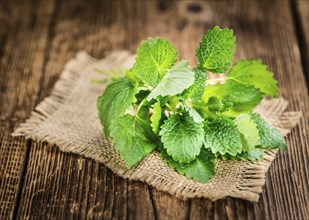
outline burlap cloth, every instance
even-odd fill
[[[188,179],[169,168],[156,152],[149,155],[136,167],[130,171],[126,169],[113,145],[103,137],[101,125],[97,115],[96,101],[106,85],[101,84],[95,84],[90,80],[105,77],[95,72],[94,69],[112,70],[117,67],[129,68],[134,61],[134,56],[126,51],[118,51],[99,61],[82,52],[78,53],[75,59],[68,62],[59,80],[56,84],[51,95],[39,104],[31,114],[31,117],[14,131],[13,135],[18,136],[22,135],[38,141],[46,141],[51,144],[55,144],[63,151],[77,153],[101,162],[108,167],[115,173],[122,177],[145,182],[161,190],[182,198],[204,197],[215,200],[229,196],[258,202],[259,195],[265,182],[265,174],[276,155],[277,150],[266,151],[264,161],[260,162],[236,161],[227,161],[217,160],[215,177],[205,185]],[[267,121],[286,135],[290,132],[291,128],[297,124],[301,115],[301,112],[284,112],[288,103],[283,98],[277,99],[264,100],[255,110]]]

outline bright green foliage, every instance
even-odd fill
[[[194,122],[198,123],[202,123],[204,120],[201,116],[194,108],[186,106],[186,110],[189,114],[189,115],[193,120]]]
[[[225,160],[247,160],[251,161],[262,160],[264,159],[264,151],[260,148],[256,148],[249,150],[241,152],[242,153],[235,155],[237,156],[232,156],[228,154],[222,155],[221,156],[222,159]]]
[[[203,37],[198,48],[196,50],[196,56],[198,57],[199,67],[205,69],[214,73],[221,73],[227,70],[231,64],[234,56],[235,48],[235,41],[236,37],[233,34],[233,30],[225,28],[226,29],[221,29],[216,25],[214,28],[208,31],[208,34]]]
[[[253,86],[258,89],[264,94],[268,96],[277,97],[278,97],[278,93],[277,82],[273,77],[274,74],[267,70],[267,66],[263,64],[262,63],[261,61],[257,60],[258,61],[251,59],[252,60],[248,60],[242,59],[244,60],[239,61],[233,66],[229,72],[227,77],[227,81],[231,81],[236,82],[242,84],[249,85]]]
[[[137,114],[137,118],[138,117],[141,119],[148,121],[150,120],[149,115],[149,110],[150,112],[149,106],[142,106],[139,110]]]
[[[193,72],[196,74],[194,75],[195,79],[193,85],[190,87],[189,92],[189,97],[194,101],[199,101],[204,92],[205,88],[205,84],[207,79],[207,76],[204,70],[203,69],[195,68],[194,67]]]
[[[252,111],[255,106],[260,102],[263,96],[258,90],[251,86],[241,84],[237,84],[232,82],[228,82],[224,84],[218,84],[206,86],[202,99],[203,103],[207,103],[207,107],[208,107],[210,111],[216,111],[225,112],[226,115],[232,115],[234,116],[239,114],[239,113]]]
[[[208,100],[207,105],[206,105],[211,112],[221,112],[225,107],[223,103],[222,99],[219,98],[215,96],[212,96],[208,98]]]
[[[160,122],[162,114],[161,106],[160,105],[160,101],[158,100],[159,101],[154,104],[153,113],[151,117],[150,116],[151,125],[152,129],[155,134],[158,134],[159,130]]]
[[[264,158],[264,153],[262,149],[258,148],[254,148],[254,149],[249,150],[242,153],[239,157],[243,159],[244,160],[249,160],[253,161],[258,160],[263,160]]]
[[[269,149],[276,148],[280,148],[286,150],[287,148],[287,146],[284,138],[277,129],[274,128],[265,121],[258,115],[257,114],[253,114],[251,117],[252,121],[253,120],[257,127],[259,131],[259,136],[260,138],[258,144],[260,146],[263,148]]]
[[[138,77],[137,76],[136,70],[133,68],[129,68],[131,69],[127,69],[125,73],[125,76],[131,80],[132,81],[139,81]]]
[[[227,83],[232,91],[231,91],[230,95],[225,98],[226,102],[232,103],[232,105],[227,113],[228,114],[238,114],[242,112],[251,112],[258,103],[262,100],[263,96],[258,90],[251,86],[248,86],[239,84]]]
[[[217,119],[217,120],[209,122],[205,122],[204,124],[205,136],[205,147],[211,149],[212,153],[216,154],[218,153],[222,155],[227,154],[234,156],[242,152],[243,148],[241,139],[241,135],[236,127],[232,122],[225,120],[221,119]]]
[[[203,183],[207,183],[214,175],[215,171],[215,155],[210,152],[209,150],[203,149],[202,148],[201,152],[197,158],[189,163],[185,164],[181,164],[173,159],[172,157],[167,154],[165,150],[162,149],[160,154],[165,160],[168,164],[171,167],[175,169],[180,173],[187,176],[188,178],[193,179],[199,181]]]
[[[113,120],[110,127],[111,133],[111,137],[112,137],[117,149],[120,153],[121,157],[126,163],[126,165],[129,169],[133,167],[157,147],[155,141],[155,137],[148,122],[131,115],[127,114],[117,118]]]
[[[182,163],[188,163],[196,158],[197,154],[198,156],[203,143],[204,134],[203,125],[195,122],[193,120],[187,113],[183,115],[171,115],[164,123],[161,127],[160,135],[163,146],[167,151],[168,155],[172,156],[173,159]]]
[[[192,85],[194,81],[194,73],[190,67],[188,66],[188,62],[184,60],[182,60],[170,69],[170,70],[163,78],[157,86],[157,87],[152,90],[147,99],[149,101],[152,99],[154,99],[159,96],[173,96],[181,93]]]
[[[137,76],[147,83],[152,86],[156,86],[159,82],[173,65],[177,60],[178,54],[175,47],[169,42],[159,38],[151,38],[147,41],[143,41],[141,44],[141,47],[137,49],[137,53],[136,62],[134,65],[134,69],[136,70]]]
[[[142,42],[141,47],[137,49],[136,61],[132,68],[125,71],[125,76],[114,80],[107,86],[103,95],[98,98],[97,104],[100,119],[107,137],[111,138],[128,169],[132,168],[159,146],[162,157],[170,167],[188,178],[205,183],[209,181],[214,175],[216,158],[218,157],[224,160],[244,160],[249,161],[264,160],[264,150],[277,148],[286,149],[286,144],[283,136],[274,128],[257,115],[252,113],[254,109],[265,96],[278,97],[277,82],[273,75],[261,61],[249,60],[242,60],[232,64],[235,47],[235,37],[231,29],[221,29],[216,26],[203,37],[196,51],[198,66],[191,68],[186,60],[177,61],[177,51],[171,43],[159,38],[152,38]],[[219,73],[228,72],[224,78],[208,79],[208,72]],[[99,71],[105,75],[107,71]]]
[[[137,92],[137,86],[131,83],[129,79],[125,77],[117,79],[108,85],[103,95],[98,98],[97,103],[97,107],[99,111],[99,117],[101,122],[104,127],[105,134],[108,135],[109,133],[109,129],[111,121],[116,117],[123,115],[127,109],[131,107],[133,102],[135,102],[135,95]]]
[[[234,119],[234,123],[237,127],[239,132],[241,133],[241,137],[243,145],[245,150],[249,150],[254,148],[258,143],[259,139],[259,131],[256,126],[256,124],[252,121],[250,116],[247,114],[241,114]]]

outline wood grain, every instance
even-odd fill
[[[309,83],[309,1],[307,0],[297,0],[296,3],[296,11],[297,17],[295,17],[300,19],[296,19],[297,23],[295,25],[298,30],[299,34],[299,39],[300,45],[302,52],[302,58],[303,58],[302,62],[304,70],[306,75],[307,81],[307,86]]]
[[[27,156],[30,142],[26,142],[24,138],[12,138],[10,134],[18,123],[26,119],[37,103],[37,97],[39,90],[40,77],[43,66],[43,57],[47,40],[47,30],[53,8],[50,3],[44,4],[38,4],[38,8],[32,6],[32,4],[18,4],[18,2],[4,2],[0,1],[0,58],[0,86],[1,90],[0,97],[0,138],[1,142],[0,147],[0,218],[13,217],[14,213],[18,205],[22,182],[22,176],[25,170],[27,161]],[[41,20],[35,19],[43,16],[46,18]]]
[[[297,4],[300,15],[301,20],[305,37],[305,39],[308,46],[309,38],[309,1],[307,0],[297,0]],[[308,50],[307,52],[309,52]]]
[[[35,8],[32,1],[17,7],[9,1],[1,6],[1,12],[6,12],[7,16],[0,13],[0,21],[6,24],[0,27],[0,39],[4,46],[0,46],[1,70],[1,116],[0,181],[0,217],[13,216],[14,206],[17,218],[61,219],[82,218],[127,219],[295,219],[309,219],[308,158],[308,141],[309,119],[308,92],[303,73],[300,50],[294,25],[293,11],[289,1],[240,1],[198,2],[201,12],[187,8],[188,2],[166,1],[86,1],[59,1],[41,1],[39,7]],[[301,110],[304,116],[300,124],[287,138],[289,146],[288,152],[279,153],[267,175],[266,182],[259,203],[254,203],[238,199],[229,198],[215,202],[203,199],[180,200],[140,182],[125,180],[115,175],[101,164],[77,155],[63,153],[55,146],[50,146],[45,143],[29,143],[29,153],[24,139],[11,139],[8,134],[16,124],[25,118],[36,103],[48,96],[64,65],[78,50],[85,50],[93,56],[100,58],[117,49],[128,49],[133,52],[141,40],[151,36],[159,36],[171,41],[179,50],[180,56],[188,60],[192,65],[196,64],[194,50],[201,37],[211,27],[216,24],[233,28],[237,36],[237,58],[244,57],[261,58],[277,76],[281,95],[290,101],[289,110]],[[24,180],[21,181],[23,166],[25,170]],[[32,71],[22,72],[25,68],[30,66]],[[3,195],[11,188],[10,196]],[[22,11],[24,17],[18,16]],[[18,192],[20,186],[20,199]]]
[[[26,175],[18,212],[18,217],[22,219],[35,215],[39,217],[59,218],[63,216],[72,217],[91,217],[118,218],[141,216],[154,219],[154,213],[151,199],[147,185],[137,182],[128,182],[112,173],[100,164],[94,162],[79,156],[64,154],[55,147],[50,151],[45,144],[33,144],[30,149],[28,168]],[[77,51],[84,50],[97,57],[101,57],[113,50],[123,48],[118,46],[119,42],[125,43],[125,32],[115,24],[111,24],[107,16],[107,11],[113,11],[122,16],[116,12],[120,9],[120,4],[105,3],[104,8],[99,1],[91,5],[81,2],[60,2],[54,29],[51,35],[53,36],[44,76],[41,82],[42,88],[40,94],[40,99],[44,98],[50,91],[67,61],[74,56]],[[90,164],[94,164],[94,172]],[[109,35],[116,35],[110,39]],[[42,163],[42,158],[47,162]],[[89,197],[93,191],[93,197]],[[76,171],[75,167],[80,167]],[[45,178],[41,178],[44,173]],[[121,23],[123,20],[116,21]]]

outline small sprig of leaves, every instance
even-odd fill
[[[132,168],[153,151],[157,150],[169,166],[191,179],[202,182],[208,182],[214,175],[216,157],[225,160],[263,160],[264,150],[276,148],[286,149],[286,144],[283,136],[257,114],[252,113],[253,109],[258,105],[265,96],[278,97],[277,82],[273,75],[261,61],[252,59],[248,60],[244,59],[232,64],[235,50],[235,37],[231,29],[221,29],[216,25],[202,39],[196,51],[199,66],[192,68],[185,59],[178,62],[178,54],[176,48],[170,43],[160,38],[150,38],[146,41],[143,41],[137,51],[136,61],[131,69],[126,70],[124,76],[113,79],[97,102],[100,120],[104,128],[105,135],[111,138],[125,163],[128,169]],[[208,79],[208,72],[215,73],[225,73],[225,78]]]

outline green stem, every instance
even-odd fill
[[[167,102],[165,105],[168,109],[174,113],[175,113],[175,109],[173,109]]]
[[[229,79],[230,79],[241,84],[246,85],[245,83],[238,80],[232,77],[229,77]]]
[[[138,114],[141,108],[146,100],[146,98],[144,98],[140,103],[137,108],[136,112],[136,116],[138,116]]]

